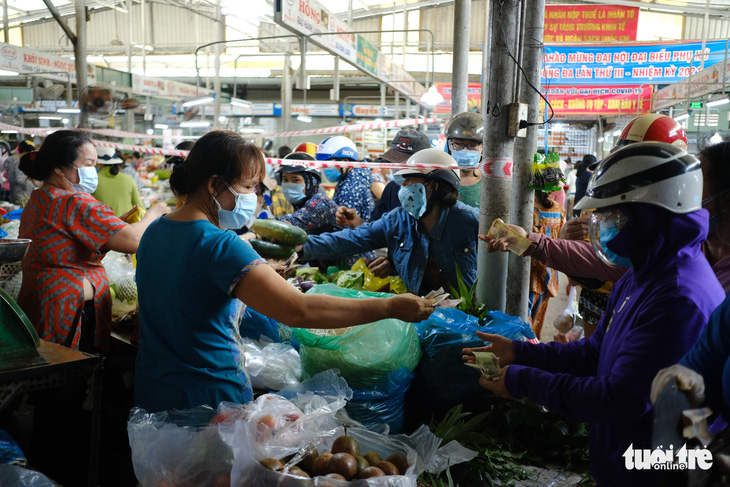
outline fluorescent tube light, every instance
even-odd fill
[[[675,121],[681,121],[689,118],[689,113],[684,113],[684,114],[674,117]]]
[[[714,107],[730,103],[730,99],[726,97],[722,98],[721,98],[709,101],[706,104],[707,107]]]
[[[182,106],[185,108],[187,107],[206,104],[211,103],[215,100],[215,96],[213,93],[212,95],[208,95],[201,97],[191,99],[187,101],[183,102]]]
[[[230,103],[233,106],[245,108],[250,108],[252,107],[252,103],[246,100],[241,99],[237,98],[231,98]]]
[[[312,117],[308,115],[304,114],[300,114],[297,116],[297,120],[303,122],[308,123],[312,122]]]
[[[62,113],[77,114],[81,112],[82,111],[78,108],[58,108],[57,111],[57,113]]]
[[[159,129],[168,129],[169,127],[168,125],[164,124],[156,124],[155,123],[154,128]]]
[[[208,121],[187,121],[189,122],[184,122],[180,123],[181,128],[182,127],[190,128],[203,127],[208,127],[212,124]]]

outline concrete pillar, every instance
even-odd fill
[[[544,0],[530,0],[530,6],[524,10],[525,18],[523,37],[522,66],[527,77],[520,85],[519,101],[528,105],[527,121],[537,123],[540,119],[539,105],[540,95],[530,87],[528,83],[540,88],[540,73],[542,65],[542,43],[544,27]],[[511,203],[512,211],[512,223],[530,231],[533,223],[534,193],[528,186],[532,173],[532,160],[537,148],[537,136],[541,126],[529,126],[525,138],[516,138],[514,152],[515,156],[513,190]],[[506,306],[506,313],[527,320],[529,304],[530,259],[509,253]]]
[[[480,215],[479,232],[486,234],[494,219],[499,218],[509,222],[512,180],[511,171],[513,160],[514,139],[508,135],[509,113],[509,106],[515,99],[513,79],[518,75],[515,64],[507,54],[507,50],[516,54],[517,27],[520,15],[520,0],[491,0],[492,7],[490,27],[491,31],[490,62],[484,77],[489,79],[491,109],[489,114],[485,114],[485,141],[483,151]],[[506,289],[508,257],[506,253],[498,252],[487,254],[486,243],[479,241],[478,254],[478,277],[477,294],[478,300],[492,310],[504,311],[506,303]]]
[[[282,79],[281,95],[282,95],[282,129],[285,133],[291,130],[291,117],[292,95],[291,64],[291,52],[286,52],[284,60]]]
[[[79,91],[88,85],[87,76],[87,48],[86,15],[85,0],[74,0],[75,17],[76,25],[76,40],[74,47],[75,64],[77,80],[77,90]],[[79,115],[79,128],[85,128],[88,124],[88,118],[86,113],[82,111]]]
[[[10,40],[9,35],[9,28],[8,11],[7,0],[3,0],[3,5],[2,3],[3,11],[3,24],[4,42],[8,44]]]
[[[216,37],[215,41],[218,42],[214,47],[214,86],[215,98],[214,103],[213,126],[216,130],[220,128],[221,100],[221,78],[220,76],[222,44],[219,42],[224,40],[224,34],[225,26],[221,10],[221,0],[217,0],[215,8],[216,28]]]
[[[451,116],[467,111],[468,75],[468,66],[470,35],[470,0],[455,0],[454,29],[453,42],[454,48],[452,70],[452,85]]]

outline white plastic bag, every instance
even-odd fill
[[[253,340],[249,338],[243,338],[245,354],[245,366],[253,387],[257,389],[278,391],[289,385],[296,384],[301,380],[301,362],[298,352],[290,345],[286,343],[277,343],[262,335],[261,340]]]
[[[578,311],[578,304],[575,298],[576,296],[576,286],[572,286],[568,296],[566,308],[559,314],[556,317],[553,324],[556,329],[559,333],[566,333],[573,328],[577,316],[579,316]]]

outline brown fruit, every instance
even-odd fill
[[[361,471],[359,475],[359,479],[366,479],[376,477],[383,477],[387,475],[380,469],[376,467],[371,466]]]
[[[274,471],[279,471],[283,470],[283,465],[278,459],[272,458],[267,458],[260,461],[260,464],[269,470]]]
[[[334,454],[327,464],[327,473],[338,473],[348,480],[352,479],[357,474],[358,468],[356,457],[348,453],[341,452]]]
[[[320,476],[324,475],[328,473],[327,469],[328,461],[332,458],[333,454],[329,452],[325,452],[318,456],[314,461],[311,472],[315,476]]]
[[[342,453],[347,453],[355,457],[360,456],[360,448],[358,442],[351,436],[344,435],[337,438],[333,444],[331,450],[333,454]]]
[[[385,460],[395,465],[401,475],[405,475],[407,470],[409,466],[407,459],[404,454],[392,454]]]
[[[397,467],[392,463],[388,461],[382,461],[375,465],[375,466],[381,470],[387,475],[399,475],[399,471]]]
[[[337,473],[330,473],[324,476],[324,477],[337,480],[347,480],[346,478],[341,475]]]
[[[310,476],[304,471],[300,468],[295,466],[289,469],[289,474],[294,476],[306,478],[310,478]]]
[[[368,451],[362,456],[369,462],[370,466],[374,466],[378,463],[382,461],[383,461],[382,457],[377,453],[373,451]]]
[[[356,458],[358,466],[358,473],[366,468],[370,466],[370,465],[367,459],[366,459],[362,456],[357,456]]]
[[[307,451],[305,455],[297,465],[298,467],[307,472],[311,472],[315,461],[319,454],[318,450],[314,447],[310,446]]]

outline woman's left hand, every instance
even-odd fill
[[[481,386],[485,388],[506,399],[514,399],[509,392],[506,387],[505,380],[506,373],[509,367],[510,366],[506,366],[501,369],[497,378],[493,380],[488,379],[483,376],[480,377],[479,382]]]

